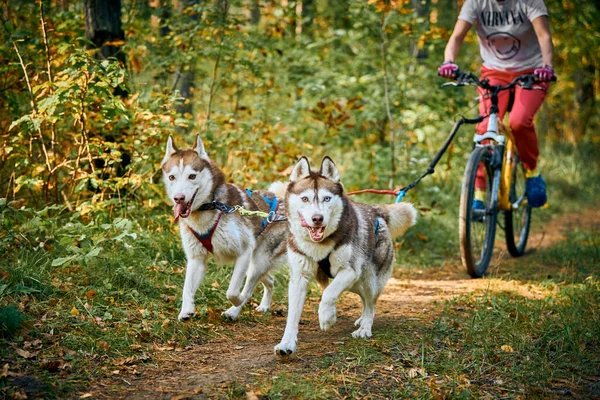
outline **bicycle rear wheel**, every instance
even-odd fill
[[[525,181],[524,172],[520,161],[517,156],[515,160],[512,164],[512,177],[509,198],[512,205],[518,207],[504,212],[505,223],[504,226],[507,248],[510,254],[514,257],[518,257],[524,254],[526,248],[530,227],[532,210],[525,198]]]
[[[459,227],[461,254],[462,261],[472,278],[482,278],[487,272],[492,255],[494,245],[497,216],[497,210],[492,208],[492,198],[494,169],[492,165],[492,153],[489,147],[477,147],[472,153],[468,161],[463,179],[460,204]],[[486,192],[483,201],[485,209],[474,209],[475,192],[476,180],[480,189]]]

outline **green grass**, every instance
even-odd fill
[[[520,278],[533,285],[540,284],[552,290],[539,300],[508,293],[462,296],[445,302],[441,312],[430,321],[388,321],[386,325],[378,325],[375,338],[369,341],[349,340],[337,353],[307,367],[305,371],[289,376],[283,373],[274,382],[262,381],[262,391],[270,398],[319,398],[321,393],[329,393],[328,397],[343,397],[339,388],[346,387],[344,394],[351,397],[430,398],[481,398],[487,394],[493,397],[559,398],[569,394],[583,398],[598,396],[600,387],[597,383],[600,358],[600,283],[598,279],[600,262],[598,232],[576,232],[557,246],[529,256],[524,265],[513,268],[527,271]],[[568,282],[559,273],[549,280],[531,267],[541,263],[553,268],[575,253],[573,264],[576,269],[570,273]]]
[[[25,319],[25,328],[2,340],[5,345],[0,346],[0,358],[15,360],[10,367],[28,375],[47,377],[52,384],[43,395],[60,397],[72,388],[70,378],[76,386],[98,373],[101,368],[114,360],[133,356],[145,360],[151,360],[149,353],[153,345],[185,346],[191,343],[201,343],[214,335],[212,325],[227,302],[224,291],[231,268],[210,266],[203,289],[199,291],[196,300],[199,317],[194,324],[176,324],[185,263],[183,253],[178,247],[179,240],[163,210],[148,215],[135,223],[127,219],[105,220],[101,217],[93,218],[48,213],[43,220],[36,212],[29,210],[18,211],[5,206],[3,216],[5,225],[12,220],[11,214],[21,213],[29,223],[17,227],[24,236],[4,235],[0,241],[2,257],[9,260],[2,268],[0,306]],[[56,379],[56,373],[48,375],[40,360],[51,360],[61,363],[60,379]],[[32,358],[15,357],[15,347],[35,353]],[[37,339],[42,345],[31,346]],[[57,262],[71,257],[71,262]],[[211,287],[215,281],[221,288]]]

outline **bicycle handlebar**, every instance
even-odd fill
[[[533,89],[533,84],[540,82],[538,74],[531,74],[521,75],[515,78],[512,82],[507,85],[490,85],[488,79],[481,80],[476,76],[469,72],[463,72],[457,69],[454,74],[455,82],[449,82],[442,84],[442,87],[451,86],[468,86],[466,85],[474,84],[484,89],[499,92],[503,90],[507,90],[513,88],[518,85],[525,89]],[[554,82],[557,81],[556,75],[550,80]]]

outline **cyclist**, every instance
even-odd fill
[[[461,10],[453,32],[445,49],[444,62],[438,69],[440,75],[450,79],[458,69],[455,61],[465,37],[472,25],[476,23],[476,28],[483,65],[481,69],[481,78],[488,78],[490,85],[506,85],[519,75],[535,73],[539,78],[538,90],[527,90],[517,87],[514,93],[514,106],[511,112],[509,122],[519,154],[525,168],[526,182],[526,193],[530,207],[542,207],[547,201],[546,184],[537,169],[537,161],[539,153],[537,137],[533,121],[534,116],[543,103],[551,80],[554,75],[552,64],[554,49],[548,21],[548,13],[543,0],[466,0]],[[476,185],[474,208],[485,209],[485,188],[484,169],[480,168]],[[487,115],[492,102],[485,95],[485,90],[479,88],[481,115]],[[501,120],[507,111],[510,95],[506,91],[499,99],[499,117]],[[477,128],[477,134],[484,134],[487,129],[487,118]]]

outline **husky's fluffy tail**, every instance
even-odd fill
[[[278,181],[274,182],[269,186],[268,191],[273,193],[277,197],[283,199],[285,196],[287,188],[289,184],[289,182],[285,182]]]
[[[384,214],[383,216],[388,226],[392,238],[399,236],[406,232],[411,226],[415,225],[417,218],[417,212],[414,206],[410,203],[401,202],[401,203],[383,206],[384,210]]]

